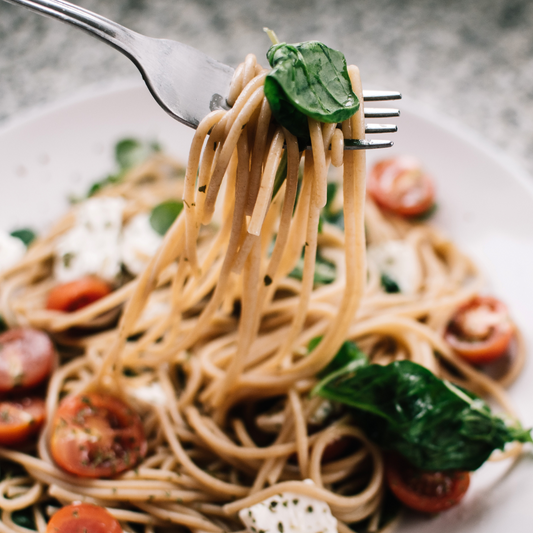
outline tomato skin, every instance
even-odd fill
[[[53,421],[50,446],[52,457],[61,468],[74,475],[93,478],[110,477],[132,468],[147,452],[147,443],[140,417],[128,405],[118,398],[106,393],[91,393],[67,397],[60,404]]]
[[[413,158],[405,156],[399,156],[377,162],[370,171],[367,182],[367,188],[368,192],[378,205],[400,216],[410,217],[422,215],[431,209],[435,202],[435,191],[433,180],[422,170],[418,161]]]
[[[122,529],[118,521],[105,509],[96,505],[85,503],[75,503],[70,505],[63,507],[52,516],[47,526],[46,533],[122,533]]]
[[[0,402],[0,445],[7,446],[11,446],[25,443],[33,436],[38,433],[44,422],[45,416],[45,401],[39,398],[34,398],[26,397],[21,399]]]
[[[495,298],[486,296],[478,296],[458,309],[449,323],[444,336],[447,343],[463,358],[473,364],[484,364],[492,362],[505,354],[514,335],[514,327],[509,317],[508,310],[504,303]],[[479,325],[479,316],[487,322],[485,327]]]
[[[55,310],[70,313],[78,310],[106,296],[113,291],[111,286],[102,280],[91,276],[87,276],[80,279],[64,284],[58,285],[51,290],[48,296],[46,308],[50,310]]]
[[[405,461],[397,457],[387,459],[385,474],[388,486],[394,494],[403,504],[412,509],[424,513],[437,513],[448,509],[458,504],[467,491],[470,481],[470,476],[469,472],[447,471],[424,471],[411,466]]]
[[[0,393],[10,392],[15,389],[24,390],[36,386],[47,378],[53,369],[57,356],[51,340],[44,332],[31,328],[13,328],[0,335]]]

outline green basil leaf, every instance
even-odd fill
[[[9,329],[3,317],[0,314],[0,333],[2,333],[8,330]]]
[[[13,511],[11,517],[14,523],[21,527],[23,527],[32,530],[37,530],[33,513],[32,507],[28,507],[23,509]]]
[[[91,197],[108,185],[112,185],[121,182],[126,171],[135,166],[141,163],[156,152],[161,150],[160,146],[155,142],[142,142],[138,140],[129,138],[118,141],[115,147],[115,159],[119,167],[119,171],[115,174],[111,174],[91,185],[87,193],[87,197]],[[73,200],[78,201],[78,199]]]
[[[150,217],[150,223],[153,229],[162,236],[164,236],[177,217],[183,209],[183,203],[175,200],[169,200],[157,205],[152,211]]]
[[[277,121],[300,139],[309,139],[307,116],[322,122],[332,123],[341,122],[352,116],[359,108],[359,101],[352,89],[345,58],[341,52],[332,49],[317,41],[293,44],[281,43],[272,46],[266,55],[272,68],[265,80],[264,92],[272,110],[273,115]]]
[[[328,284],[333,282],[336,278],[336,269],[334,264],[326,259],[317,252],[316,260],[315,264],[314,281],[315,284]],[[303,279],[304,261],[303,254],[289,275],[289,277],[301,280]]]
[[[335,197],[337,196],[338,184],[334,182],[328,182],[327,187],[327,202],[320,214],[319,225],[319,232],[322,232],[323,223],[326,222],[338,227],[344,231],[344,214],[342,209],[334,209],[333,205]]]
[[[368,437],[384,449],[397,451],[416,467],[426,470],[456,470],[473,471],[480,467],[495,449],[503,449],[508,442],[533,442],[530,431],[523,429],[518,422],[508,423],[502,418],[493,414],[487,404],[474,395],[438,378],[425,368],[410,361],[397,361],[386,366],[370,365],[352,369],[347,365],[344,371],[337,371],[332,379],[325,378],[313,392],[330,400],[341,402],[351,407],[357,424],[367,433]]]
[[[16,230],[11,232],[11,236],[15,237],[21,240],[27,247],[35,240],[36,236],[34,231],[28,228],[21,228],[23,229]]]
[[[160,146],[154,142],[149,143],[140,141],[136,139],[128,138],[118,142],[115,147],[115,159],[122,171],[129,169],[141,163],[154,153],[160,151]]]
[[[399,286],[395,280],[390,277],[386,274],[382,274],[381,277],[381,284],[385,291],[385,292],[390,293],[397,293],[401,292]]]
[[[87,197],[91,197],[105,187],[109,185],[115,184],[120,182],[123,177],[123,172],[113,175],[109,175],[101,180],[96,182],[92,184],[87,193]]]
[[[318,373],[317,377],[322,379],[326,378],[329,382],[332,378],[332,376],[342,370],[343,373],[352,371],[356,368],[368,365],[368,357],[360,350],[356,344],[351,341],[345,341],[333,359],[327,366]],[[311,352],[318,344],[321,341],[322,337],[315,337],[308,345],[308,351]],[[321,381],[316,388],[326,385],[326,381]]]
[[[425,211],[423,213],[409,217],[410,220],[416,222],[423,222],[431,218],[435,213],[438,209],[438,204],[435,202]]]
[[[273,199],[275,198],[280,189],[287,177],[287,152],[285,149],[284,151],[278,167],[275,178],[273,187],[272,198]]]

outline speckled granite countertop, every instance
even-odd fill
[[[533,167],[533,3],[528,0],[446,0],[111,0],[78,0],[79,4],[147,35],[176,39],[193,46],[222,61],[236,66],[246,52],[254,52],[265,65],[264,55],[269,43],[261,28],[270,26],[284,39],[295,42],[312,38],[344,51],[348,61],[359,64],[365,80],[374,86],[396,89],[456,119],[501,147],[532,174]],[[137,76],[136,68],[122,55],[80,31],[0,0],[0,121],[36,105],[57,100],[81,88],[105,79],[112,80]]]

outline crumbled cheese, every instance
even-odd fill
[[[482,305],[474,309],[470,309],[462,315],[461,326],[465,334],[473,337],[477,337],[481,338],[489,334],[492,328],[496,326],[507,324],[510,322],[508,314],[505,309],[499,310],[492,309],[489,305]]]
[[[333,403],[326,399],[321,402],[317,408],[311,415],[309,419],[309,422],[316,425],[320,425],[324,423],[327,418],[335,411],[335,407]]]
[[[149,213],[142,213],[135,216],[124,228],[121,243],[121,253],[122,261],[130,273],[134,275],[138,275],[142,273],[151,258],[157,251],[163,240],[162,236],[153,229],[150,223],[150,217]]]
[[[9,269],[22,259],[26,251],[26,247],[22,241],[18,238],[14,237],[9,234],[4,232],[0,232],[0,272]]]
[[[296,493],[281,493],[248,508],[242,509],[239,513],[239,517],[250,533],[337,533],[337,520],[332,515],[329,507],[325,502]],[[311,479],[304,482],[312,484]]]
[[[410,243],[398,240],[392,240],[380,244],[368,246],[367,255],[369,263],[373,263],[379,272],[387,276],[396,282],[402,293],[409,295],[413,294],[418,290],[421,278],[421,274],[420,265],[416,250]]]
[[[171,307],[168,301],[164,301],[156,300],[150,297],[139,319],[140,323],[151,320],[157,318],[162,318],[168,315],[171,311]]]
[[[57,280],[61,282],[67,282],[75,280],[87,275],[95,275],[107,281],[112,282],[120,272],[121,264],[119,245],[122,226],[122,216],[125,203],[122,198],[92,198],[81,204],[77,213],[74,227],[58,239],[56,246],[56,259],[54,272]]]
[[[141,400],[150,404],[163,406],[167,403],[167,399],[165,394],[160,384],[158,383],[153,383],[147,386],[138,387],[129,389],[129,391],[132,395]]]

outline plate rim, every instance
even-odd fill
[[[471,145],[484,154],[487,158],[495,160],[500,166],[505,167],[513,177],[524,189],[533,201],[533,177],[514,157],[472,128],[467,125],[420,100],[409,96],[402,95],[402,99],[398,106],[401,112],[402,108],[419,119],[443,130],[459,138],[466,143]],[[107,80],[83,86],[69,94],[20,110],[0,121],[0,135],[8,134],[10,130],[22,127],[33,121],[71,106],[81,104],[88,100],[102,98],[109,94],[114,94],[143,88],[148,91],[143,80],[135,77],[126,77],[116,80]],[[398,127],[401,132],[401,114],[398,120]]]

